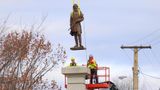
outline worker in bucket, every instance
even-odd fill
[[[98,83],[98,79],[97,72],[98,65],[97,65],[96,61],[92,55],[91,56],[90,54],[89,59],[87,63],[87,67],[90,69],[91,73],[90,80],[90,84],[93,84],[93,79],[95,79],[96,80],[95,83]],[[93,78],[93,77],[94,77],[95,78]]]
[[[70,66],[77,66],[76,61],[75,63],[75,58],[73,57],[72,56]]]
[[[82,31],[81,27],[81,23],[84,19],[82,12],[80,10],[79,6],[76,4],[74,4],[73,7],[73,11],[70,16],[70,26],[71,32],[70,33],[72,37],[73,35],[75,40],[76,46],[75,44],[74,48],[79,48],[77,47],[84,48],[82,45],[82,40],[81,35]]]

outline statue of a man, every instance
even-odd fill
[[[70,34],[73,36],[74,36],[75,41],[76,45],[75,44],[74,48],[79,48],[77,47],[84,48],[82,45],[81,32],[82,34],[81,23],[84,19],[83,15],[79,8],[77,4],[74,4],[73,7],[73,12],[71,13],[70,20],[70,26],[71,30]]]

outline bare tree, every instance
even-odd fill
[[[43,78],[44,75],[55,67],[58,63],[60,61],[65,59],[65,53],[66,55],[64,48],[60,45],[57,47],[53,49],[53,48],[50,42],[45,39],[44,35],[42,35],[38,33],[34,33],[31,31],[27,32],[29,31],[15,32],[17,31],[9,33],[1,38],[0,51],[0,89],[3,90],[34,90],[32,89],[38,90],[42,90],[43,87],[39,87],[39,85],[43,86],[44,82],[42,78]],[[52,82],[52,85],[50,85],[54,88],[56,86],[55,83]]]

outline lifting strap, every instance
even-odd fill
[[[80,7],[80,0],[78,0],[78,4],[77,2],[79,9]],[[72,5],[75,4],[75,0],[70,0],[72,1]]]
[[[79,17],[81,15],[80,8],[80,0],[78,0],[78,11]],[[72,5],[76,4],[75,3],[75,0],[70,0],[72,1]],[[71,16],[73,16],[73,12],[72,11]]]

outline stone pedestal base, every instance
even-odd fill
[[[74,66],[76,67],[68,67],[62,68],[62,74],[66,75],[67,79],[67,90],[86,90],[85,80],[85,76],[88,74],[90,74],[90,69],[86,67],[78,66]]]

